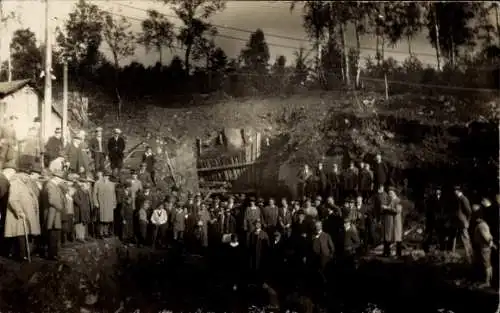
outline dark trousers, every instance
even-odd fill
[[[160,246],[160,247],[165,245],[166,243],[167,224],[162,224],[164,225],[153,225],[153,235],[152,242],[153,246],[157,247]]]
[[[125,217],[123,221],[122,231],[121,234],[121,238],[119,239],[126,241],[133,241],[135,238],[134,234],[134,230],[133,217]]]
[[[173,233],[173,237],[174,241],[182,241],[184,236],[184,231],[182,230],[174,230]]]
[[[149,170],[150,177],[152,182],[155,187],[156,185],[156,180],[155,176],[156,178],[155,172],[156,171],[152,170],[150,172]]]
[[[48,257],[49,259],[53,259],[57,257],[58,256],[59,248],[59,243],[61,236],[61,230],[59,229],[51,229],[53,230],[48,230],[47,239],[48,253]]]
[[[74,228],[73,215],[69,216],[67,220],[62,221],[61,241],[62,245],[66,243],[66,241],[73,242],[74,238]]]
[[[21,260],[25,258],[26,256],[26,245],[25,236],[18,236],[14,237],[6,237],[2,243],[3,245],[4,243],[4,247],[7,251],[7,255],[12,255],[14,259],[18,259]]]
[[[390,250],[391,242],[384,241],[383,252],[383,256],[385,256],[387,257],[391,255]],[[403,249],[402,242],[396,242],[396,256],[401,257]]]
[[[138,224],[139,228],[138,226],[138,242],[143,245],[147,243],[147,235],[148,225],[146,221],[139,221]]]
[[[108,222],[101,222],[99,225],[99,235],[102,236],[110,236],[112,235],[112,231],[111,226],[112,228],[112,223]]]
[[[445,227],[435,223],[429,223],[426,227],[426,234],[424,242],[423,248],[425,252],[429,252],[430,248],[430,247],[434,242],[434,235],[436,234],[438,238],[438,246],[441,251],[447,250],[446,249],[446,238],[450,231],[445,228]]]
[[[94,163],[95,171],[100,171],[104,170],[105,166],[105,159],[106,157],[104,153],[102,152],[95,152],[94,157]]]

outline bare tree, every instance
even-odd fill
[[[131,25],[124,17],[116,19],[110,14],[104,14],[103,19],[103,36],[111,51],[113,58],[113,62],[115,69],[115,90],[118,103],[118,113],[120,118],[122,106],[119,90],[119,72],[120,68],[119,61],[134,54],[136,38],[134,33],[130,29]]]

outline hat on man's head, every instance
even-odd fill
[[[94,130],[97,132],[102,132],[103,130],[103,128],[102,127],[98,127]]]
[[[109,170],[104,170],[103,172],[102,170],[103,176],[112,176],[112,172]]]
[[[122,133],[120,129],[119,128],[115,128],[114,131],[115,134],[121,134]]]
[[[462,189],[460,185],[455,185],[454,188],[455,191],[461,191]]]
[[[145,183],[143,186],[144,189],[151,189],[151,185],[149,183]]]

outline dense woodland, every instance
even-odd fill
[[[313,49],[299,49],[291,61],[280,55],[274,60],[270,59],[271,44],[266,43],[265,33],[259,28],[249,35],[248,42],[237,58],[229,58],[223,50],[214,43],[218,35],[217,26],[210,23],[209,18],[225,8],[225,2],[218,0],[191,1],[171,0],[158,0],[171,7],[182,23],[183,27],[176,27],[169,16],[154,10],[147,10],[148,18],[141,21],[142,30],[139,34],[131,31],[131,21],[125,16],[102,10],[99,6],[83,0],[79,0],[62,28],[58,30],[53,56],[53,70],[56,77],[62,77],[62,64],[66,61],[69,67],[70,86],[84,92],[101,85],[101,90],[118,99],[140,99],[146,96],[167,98],[172,95],[215,92],[220,91],[232,96],[290,94],[307,89],[336,89],[340,87],[355,88],[370,85],[383,87],[385,78],[402,83],[391,87],[391,94],[423,89],[418,84],[453,86],[450,92],[456,87],[499,89],[500,44],[499,5],[493,2],[386,2],[382,3],[302,1],[293,2],[289,10],[301,10],[304,26],[313,44]],[[17,29],[11,41],[11,65],[2,64],[1,79],[6,80],[10,73],[11,79],[32,78],[43,85],[40,75],[44,62],[44,47],[37,45],[35,35],[30,29]],[[181,48],[185,55],[176,56],[166,64],[160,57],[155,66],[148,67],[136,62],[120,68],[120,60],[133,55],[136,48],[141,45],[148,51]],[[423,30],[436,52],[437,68],[422,63],[412,47],[412,38]],[[402,64],[384,54],[385,48],[399,44],[403,38],[408,42],[408,56]],[[376,36],[377,40],[373,58],[360,59],[362,36]],[[346,43],[346,28],[354,26],[356,43]],[[101,53],[104,48],[113,56],[109,60]],[[56,79],[55,86],[60,89],[61,79]],[[433,92],[443,93],[442,88]]]

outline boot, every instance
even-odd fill
[[[390,252],[390,243],[388,242],[384,242],[383,245],[383,256],[385,257],[389,257],[391,253]]]

